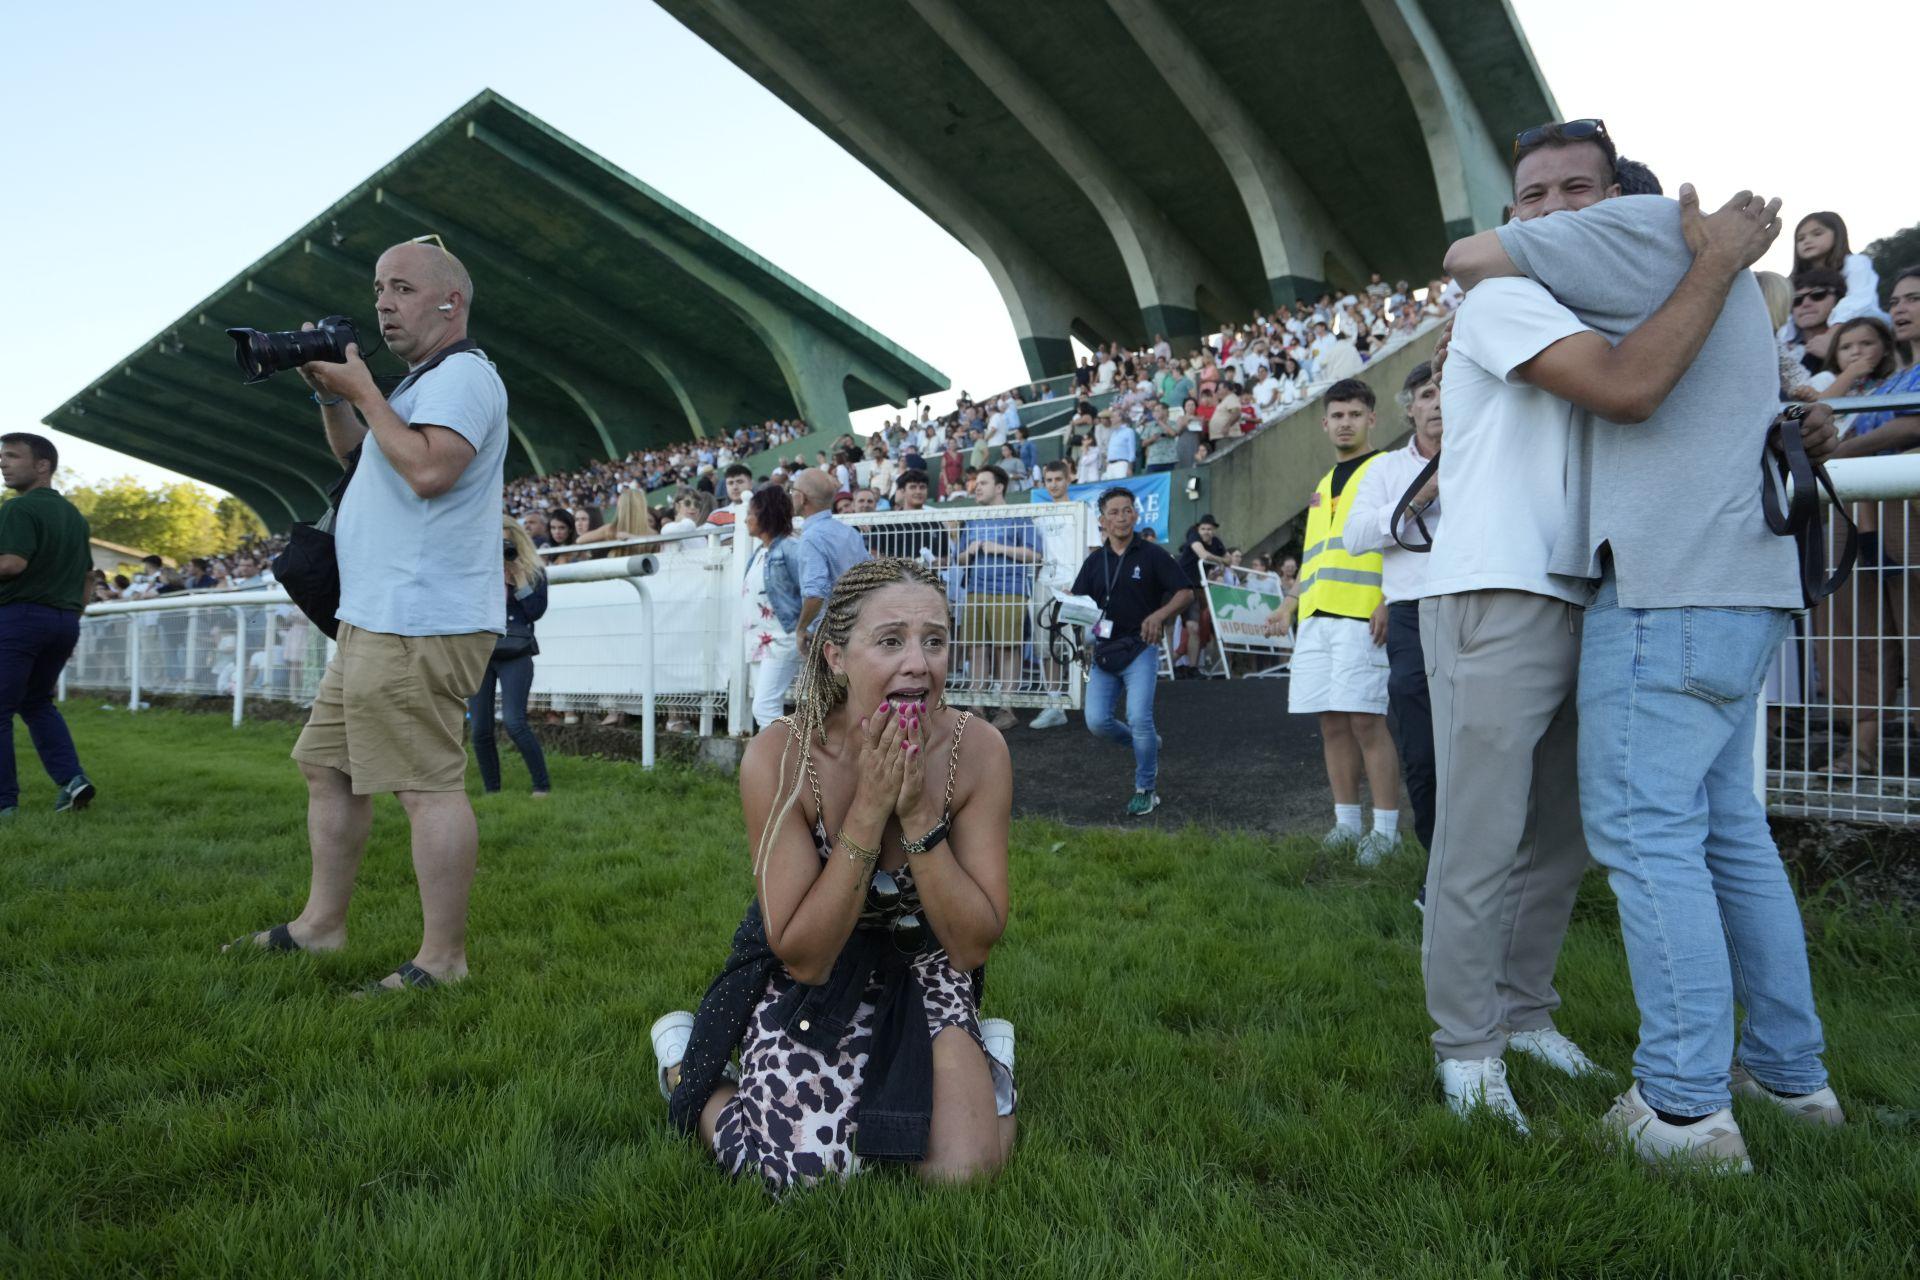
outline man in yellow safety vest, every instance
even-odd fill
[[[1286,634],[1296,606],[1300,624],[1290,664],[1289,711],[1318,716],[1328,777],[1334,797],[1335,824],[1323,841],[1330,848],[1354,847],[1359,865],[1375,866],[1397,845],[1399,812],[1399,763],[1387,725],[1389,662],[1384,646],[1387,614],[1382,587],[1382,554],[1349,554],[1343,540],[1347,518],[1363,474],[1379,454],[1369,446],[1376,397],[1367,383],[1351,378],[1335,383],[1324,396],[1323,426],[1335,448],[1336,464],[1318,483],[1309,505],[1298,592],[1267,624],[1268,634]],[[1374,805],[1372,831],[1362,830],[1359,786],[1363,767]]]

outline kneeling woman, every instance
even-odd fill
[[[734,937],[732,953],[694,1015],[679,1011],[656,1022],[652,1035],[672,1121],[708,1146],[730,1174],[758,1174],[772,1189],[855,1172],[863,1160],[907,1163],[929,1178],[962,1179],[992,1172],[1007,1160],[1013,1137],[1012,1027],[978,1017],[985,961],[1006,923],[1011,769],[999,732],[943,705],[952,627],[942,581],[916,561],[883,558],[854,565],[836,583],[797,682],[798,710],[759,733],[745,754],[739,782],[747,830],[755,840],[756,899]]]

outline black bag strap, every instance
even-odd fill
[[[1423,554],[1432,552],[1433,538],[1423,519],[1424,511],[1410,513],[1424,541],[1423,545],[1410,544],[1401,534],[1402,521],[1409,512],[1410,505],[1414,497],[1437,472],[1440,462],[1440,455],[1436,453],[1411,483],[1399,499],[1392,513],[1390,528],[1395,541],[1403,550]]]
[[[330,532],[348,486],[357,468],[364,449],[364,441],[352,450],[343,461],[343,474],[328,491],[329,509],[315,524],[322,532]],[[481,351],[477,343],[470,339],[461,339],[445,348],[419,367],[412,369],[389,390],[382,392],[390,400],[408,388],[451,356],[466,351]],[[376,378],[376,386],[383,382],[385,378]]]
[[[1832,595],[1844,584],[1855,565],[1859,534],[1845,503],[1840,500],[1825,467],[1812,461],[1805,450],[1798,424],[1807,411],[1804,405],[1794,405],[1784,411],[1769,429],[1761,457],[1763,514],[1770,531],[1778,536],[1792,536],[1796,539],[1804,601],[1809,607]],[[1845,531],[1838,562],[1830,575],[1825,564],[1825,531],[1818,490],[1824,488]]]

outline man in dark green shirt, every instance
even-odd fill
[[[50,485],[59,458],[52,442],[30,432],[0,435],[0,478],[16,495],[0,505],[0,819],[16,813],[19,791],[13,745],[13,719],[16,713],[25,724],[43,765],[58,789],[55,811],[85,808],[96,791],[83,773],[69,731],[53,700],[58,677],[76,643],[91,564],[88,521]]]

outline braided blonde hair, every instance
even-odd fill
[[[844,649],[867,599],[876,591],[892,585],[922,585],[940,593],[944,607],[945,587],[941,577],[917,559],[881,558],[854,564],[839,577],[827,599],[794,685],[796,708],[779,763],[778,775],[785,795],[772,809],[755,846],[754,873],[764,898],[766,870],[778,830],[798,802],[802,786],[810,771],[814,742],[825,742],[827,718],[847,697],[847,686],[829,670],[823,648],[829,642]],[[786,783],[789,757],[798,746],[797,765],[790,786]],[[824,823],[824,814],[815,815]]]

